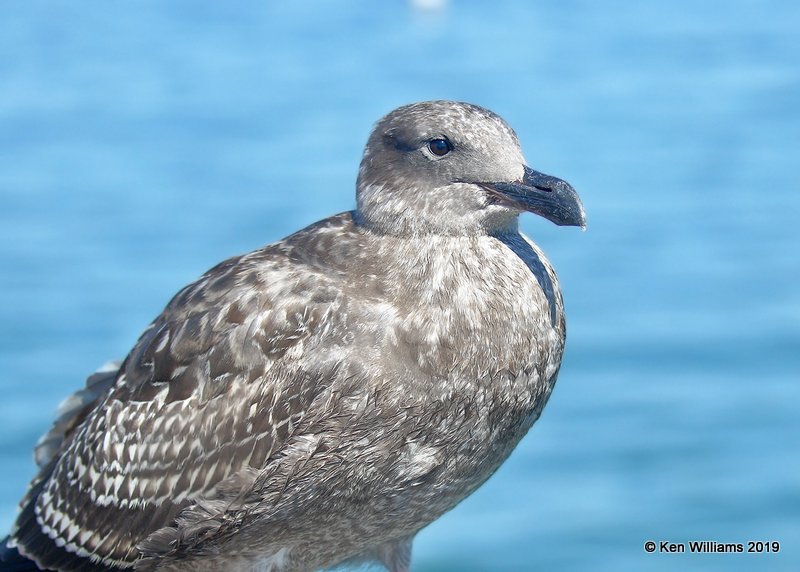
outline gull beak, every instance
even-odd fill
[[[584,209],[581,200],[574,188],[567,182],[558,178],[543,174],[524,166],[524,175],[521,181],[505,182],[475,183],[489,192],[497,199],[508,206],[537,214],[560,226],[578,226],[585,229],[587,223]]]

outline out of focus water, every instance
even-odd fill
[[[61,398],[81,384],[86,374],[109,358],[121,357],[175,291],[221,259],[260,246],[324,216],[351,208],[359,154],[373,121],[395,106],[415,100],[447,98],[477,102],[502,114],[517,130],[532,167],[570,180],[583,196],[591,224],[586,234],[525,215],[521,226],[546,249],[562,280],[569,319],[569,341],[559,383],[545,414],[508,462],[478,493],[418,535],[415,571],[544,570],[800,570],[800,269],[797,219],[800,215],[800,3],[787,1],[637,2],[548,1],[483,3],[454,0],[430,11],[405,2],[185,2],[160,0],[124,4],[95,1],[4,3],[0,13],[0,530],[9,527],[33,468],[30,450]],[[779,555],[647,555],[642,544],[649,540],[781,541]]]

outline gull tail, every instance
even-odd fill
[[[8,536],[0,542],[0,572],[29,572],[42,570],[31,560],[26,558],[20,554],[16,548],[12,548],[8,546]]]

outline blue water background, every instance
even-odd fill
[[[585,233],[524,215],[520,225],[545,249],[562,278],[570,336],[558,386],[540,422],[484,488],[418,535],[413,568],[419,572],[499,570],[800,570],[800,176],[800,3],[790,1],[490,2],[451,1],[432,11],[408,2],[160,2],[6,2],[0,10],[0,530],[8,529],[33,468],[30,451],[60,401],[103,361],[122,356],[176,290],[225,257],[254,249],[325,216],[353,207],[354,176],[372,122],[399,104],[434,98],[464,99],[496,110],[516,128],[531,166],[570,181],[583,197],[591,224]],[[650,555],[641,546],[647,540],[781,541],[779,555]]]

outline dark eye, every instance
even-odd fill
[[[428,148],[433,155],[440,156],[444,156],[452,150],[452,146],[447,139],[439,138],[429,140],[428,144]]]

